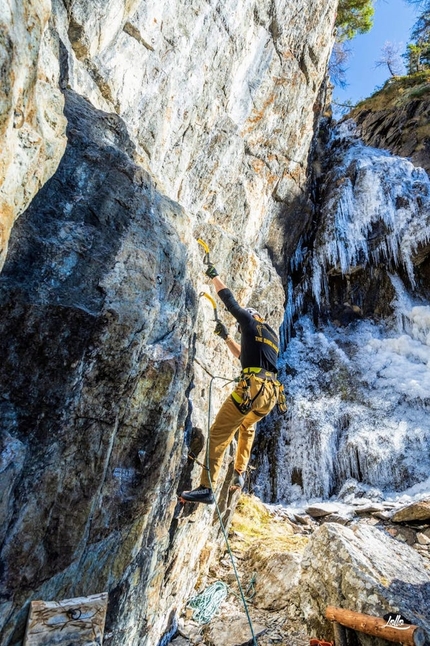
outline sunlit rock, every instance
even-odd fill
[[[278,3],[229,0],[218,8],[200,0],[179,4],[168,2],[121,2],[111,0],[101,14],[85,2],[68,2],[68,15],[56,7],[56,25],[70,52],[69,83],[74,90],[90,99],[97,108],[115,111],[126,121],[140,163],[150,171],[160,189],[182,205],[196,218],[195,224],[206,224],[204,234],[220,258],[228,249],[228,242],[219,238],[230,237],[235,246],[259,248],[267,244],[279,262],[284,241],[282,232],[289,227],[299,228],[296,213],[290,215],[287,206],[302,198],[302,188],[307,179],[307,158],[314,131],[314,123],[324,104],[324,91],[320,92],[333,39],[335,2],[322,3],[317,0],[282,1]]]
[[[225,646],[235,646],[238,644],[245,644],[250,642],[253,636],[257,638],[265,633],[266,627],[254,621],[252,625],[253,634],[251,630],[248,619],[245,613],[228,617],[224,616],[221,620],[214,619],[205,631],[205,643],[209,646],[218,646],[222,643]]]
[[[395,512],[392,516],[391,520],[394,522],[426,521],[430,520],[430,500],[422,500],[417,502],[409,504]]]
[[[0,28],[3,34],[0,44],[0,58],[2,62],[2,79],[0,90],[0,271],[5,261],[10,231],[16,218],[25,210],[36,193],[55,171],[64,151],[66,143],[65,132],[66,120],[63,114],[64,101],[59,86],[59,41],[54,31],[50,28],[51,2],[47,0],[38,0],[31,3],[5,2],[0,12]]]
[[[428,69],[424,69],[419,72],[398,77],[391,77],[378,92],[358,104],[351,112],[349,116],[354,119],[358,126],[363,140],[369,145],[386,149],[397,155],[408,158],[416,165],[430,171],[430,141],[429,118],[430,105],[428,100],[429,74]]]
[[[315,518],[320,518],[330,514],[335,513],[339,511],[339,506],[334,503],[327,502],[325,503],[316,504],[306,507],[306,513]]]

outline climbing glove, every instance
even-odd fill
[[[219,275],[214,265],[210,264],[209,264],[207,268],[205,273],[208,277],[212,279]]]
[[[220,321],[218,321],[215,328],[214,333],[219,336],[224,340],[226,340],[228,336],[228,332],[226,326]]]

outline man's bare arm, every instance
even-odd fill
[[[219,277],[220,276],[217,276],[213,278],[212,281],[217,293],[221,290],[224,289],[226,289],[226,286]]]

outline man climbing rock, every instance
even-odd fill
[[[275,332],[255,309],[240,307],[232,293],[222,282],[214,265],[209,263],[206,274],[212,281],[218,295],[228,310],[236,318],[241,336],[240,346],[229,336],[226,326],[218,320],[215,331],[226,343],[232,354],[240,360],[242,368],[241,379],[237,386],[221,407],[211,427],[209,436],[208,455],[206,459],[209,469],[203,468],[199,487],[191,491],[181,492],[180,497],[185,501],[210,504],[214,502],[214,491],[221,467],[225,451],[238,430],[238,441],[235,459],[233,486],[244,487],[244,475],[249,461],[255,433],[255,424],[269,413],[277,402],[279,397],[285,402],[281,384],[276,380],[278,348],[279,342]]]

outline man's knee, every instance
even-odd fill
[[[245,425],[241,425],[240,430],[240,434],[243,436],[249,437],[253,437],[255,434],[255,429],[254,425],[252,425],[248,427]]]

